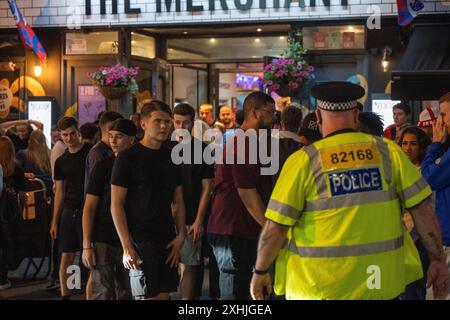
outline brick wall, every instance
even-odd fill
[[[393,16],[397,15],[396,0],[348,0],[348,6],[341,6],[341,0],[330,0],[331,6],[325,7],[322,0],[316,0],[316,7],[310,7],[310,0],[304,0],[306,7],[300,8],[297,0],[292,0],[290,9],[281,8],[276,10],[273,4],[274,0],[266,0],[267,9],[259,9],[259,0],[225,0],[228,5],[229,10],[225,11],[221,9],[220,0],[215,0],[215,11],[209,11],[209,0],[192,0],[195,6],[204,5],[204,12],[186,12],[186,0],[181,0],[181,12],[175,12],[175,0],[172,0],[172,12],[165,12],[165,0],[161,0],[162,12],[156,14],[156,0],[130,0],[131,8],[141,8],[141,14],[124,14],[124,0],[118,0],[118,15],[111,15],[111,0],[107,0],[106,10],[108,15],[100,15],[100,0],[91,0],[92,6],[92,16],[85,16],[85,0],[16,0],[19,8],[26,18],[29,24],[40,27],[51,26],[65,27],[76,24],[83,26],[110,25],[152,25],[194,23],[222,22],[226,21],[235,22],[243,22],[272,20],[285,21],[314,20],[322,20],[349,17],[368,17],[370,5],[375,5],[379,7],[383,16]],[[423,0],[425,7],[420,14],[450,13],[450,0]],[[0,5],[0,28],[11,28],[15,26],[13,19],[6,0],[1,0]],[[253,2],[250,10],[240,10],[236,9],[235,1],[243,3],[249,1]],[[285,0],[280,0],[280,6],[284,7]]]

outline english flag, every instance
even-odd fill
[[[8,0],[9,5],[15,21],[19,32],[20,37],[24,46],[30,48],[35,52],[39,59],[41,63],[45,65],[46,63],[47,56],[46,52],[44,48],[37,37],[32,29],[27,23],[22,14],[18,8],[15,0]]]
[[[397,0],[398,18],[398,22],[400,26],[405,26],[411,23],[413,19],[417,16],[419,11],[420,11],[424,8],[424,4],[419,0]]]

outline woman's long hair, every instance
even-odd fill
[[[33,163],[36,168],[45,173],[51,173],[50,156],[50,151],[46,144],[46,140],[45,136],[41,130],[34,130],[30,135],[27,156],[29,161]]]
[[[3,172],[4,177],[8,177],[12,175],[13,175],[16,164],[15,149],[13,144],[11,140],[6,136],[0,136],[0,165],[2,166]]]

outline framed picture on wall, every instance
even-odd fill
[[[80,125],[90,122],[92,123],[96,121],[99,113],[106,110],[106,98],[102,95],[97,87],[93,85],[78,85],[78,120]]]

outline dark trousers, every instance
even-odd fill
[[[8,271],[6,255],[6,250],[3,248],[1,242],[0,245],[0,285],[2,285],[6,283],[7,281],[7,277]]]
[[[250,283],[252,275],[252,269],[256,260],[257,240],[246,239],[230,236],[208,234],[208,241],[212,247],[218,264],[220,275],[219,281],[220,291],[220,300],[246,300],[250,298]]]

